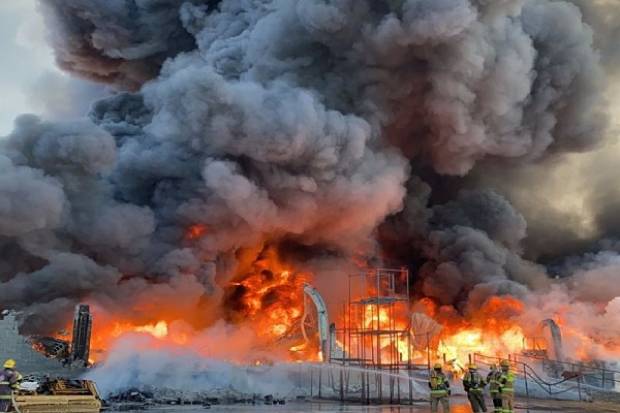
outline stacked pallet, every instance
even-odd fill
[[[15,394],[13,397],[13,403],[15,411],[19,413],[98,413],[101,409],[101,401],[97,389],[93,382],[84,380],[77,381],[59,380],[55,380],[49,384],[49,394]]]

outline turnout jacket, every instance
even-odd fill
[[[429,386],[431,390],[431,397],[444,397],[449,395],[450,391],[450,387],[449,382],[445,374],[441,372],[432,371],[429,381]]]
[[[22,377],[20,373],[12,369],[5,369],[0,372],[0,400],[10,400],[13,390],[17,390],[22,379]]]
[[[486,384],[482,376],[477,372],[467,372],[463,379],[463,385],[466,392],[477,392],[481,393]]]

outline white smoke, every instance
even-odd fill
[[[107,397],[111,394],[138,386],[142,389],[149,388],[156,389],[161,392],[165,390],[182,390],[185,395],[194,394],[209,394],[212,398],[214,394],[250,397],[254,394],[272,394],[280,397],[287,396],[295,389],[296,383],[291,380],[292,366],[267,366],[260,369],[237,365],[217,359],[210,358],[190,351],[185,347],[169,346],[165,348],[158,347],[156,339],[138,335],[128,336],[117,342],[105,364],[94,368],[86,377],[95,381],[103,396]],[[139,353],[136,349],[142,349]]]

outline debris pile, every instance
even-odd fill
[[[213,405],[283,405],[287,403],[285,397],[273,394],[243,393],[230,388],[205,391],[191,391],[168,388],[157,388],[149,386],[139,388],[135,387],[128,388],[111,394],[106,398],[105,403],[110,409],[122,411],[140,409],[164,405],[199,405],[205,407],[209,407]]]

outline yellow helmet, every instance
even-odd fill
[[[510,367],[510,363],[509,361],[504,359],[505,360],[502,360],[500,364],[502,368],[503,367]]]
[[[11,359],[7,359],[4,364],[4,368],[8,369],[12,369],[15,368],[16,364],[15,360]]]
[[[440,363],[435,363],[433,367],[435,370],[442,369],[442,364]]]
[[[479,367],[475,364],[471,364],[467,367],[469,367],[469,369],[473,369],[475,370]]]

